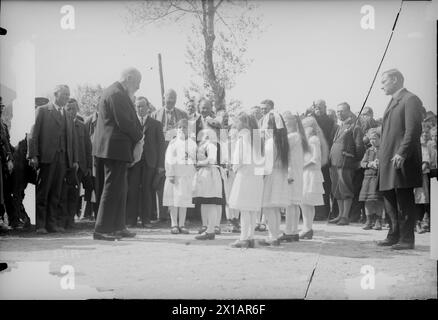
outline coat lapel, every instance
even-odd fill
[[[151,120],[150,117],[151,116],[148,116],[145,121],[143,128],[143,131],[145,134],[148,129],[150,125]]]
[[[344,133],[350,129],[353,123],[352,122],[352,118],[348,118],[345,122],[340,125],[337,130],[334,139],[334,141],[336,141],[342,137]]]
[[[400,91],[400,93],[394,98],[392,98],[384,114],[383,121],[387,118],[390,112],[398,105],[400,101],[403,97],[406,92],[406,89],[404,89]]]
[[[60,127],[62,124],[62,120],[58,112],[53,104],[50,104],[49,107],[49,112],[50,114],[55,120],[58,124]]]

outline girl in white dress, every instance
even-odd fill
[[[315,206],[324,205],[323,196],[324,192],[323,185],[323,176],[320,167],[328,161],[328,149],[327,144],[321,130],[316,121],[313,117],[308,117],[303,120],[303,124],[310,148],[310,152],[304,154],[303,185],[303,198],[301,206],[303,218],[303,228],[299,235],[299,239],[312,239],[313,235],[313,221],[315,214]]]
[[[186,212],[187,208],[194,208],[192,196],[193,180],[196,173],[195,165],[197,145],[192,139],[188,137],[188,121],[182,118],[177,125],[177,136],[171,140],[166,151],[165,158],[165,165],[166,177],[163,194],[163,205],[169,207],[171,219],[171,233],[176,234],[180,233],[187,234],[190,233],[185,227]]]
[[[300,205],[302,204],[303,196],[303,179],[304,153],[310,152],[310,150],[302,123],[298,115],[293,115],[290,111],[286,111],[283,115],[286,125],[288,133],[289,151],[288,181],[290,201],[289,205],[286,209],[285,222],[286,224],[285,231],[279,240],[288,242],[299,241],[298,227],[300,214]]]
[[[236,127],[239,131],[236,147],[233,154],[233,169],[236,173],[233,185],[230,193],[229,204],[230,209],[240,210],[241,231],[240,238],[230,245],[234,248],[253,248],[255,244],[254,241],[254,235],[257,217],[261,210],[263,191],[263,167],[259,167],[259,171],[256,164],[261,163],[260,158],[260,137],[256,120],[253,116],[241,111],[236,120]]]
[[[266,129],[265,152],[265,172],[263,196],[262,204],[263,212],[267,221],[269,234],[267,239],[260,242],[261,245],[272,246],[277,246],[281,243],[279,242],[281,217],[280,209],[288,207],[290,202],[288,183],[289,145],[287,137],[287,132],[284,121],[281,115],[275,112],[271,111],[262,129]]]
[[[198,147],[196,164],[198,168],[194,180],[194,202],[201,205],[201,213],[207,220],[207,230],[194,238],[198,240],[215,240],[215,227],[217,227],[218,219],[221,215],[222,205],[225,204],[225,188],[224,184],[225,176],[225,171],[220,165],[220,146],[218,142],[218,137],[220,126],[219,122],[211,118],[207,119],[207,129],[201,130],[201,141]]]
[[[228,132],[227,139],[221,140],[221,152],[222,162],[226,167],[226,179],[225,183],[226,187],[225,190],[227,199],[229,199],[230,192],[235,179],[236,174],[232,166],[232,160],[233,154],[238,136],[238,130],[235,126],[237,125],[233,123],[233,128],[230,128]],[[240,233],[239,218],[239,210],[229,207],[228,203],[225,208],[226,216],[230,224],[231,228],[231,232],[235,232]],[[220,218],[219,221],[220,224]]]

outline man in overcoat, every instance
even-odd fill
[[[125,223],[126,218],[127,174],[128,165],[134,162],[134,152],[140,145],[142,148],[143,133],[131,97],[139,88],[142,76],[136,68],[129,68],[122,72],[120,80],[114,83],[104,90],[98,106],[98,116],[93,144],[93,155],[98,158],[98,166],[103,166],[104,176],[103,187],[95,226],[94,239],[112,241],[122,237],[134,237],[136,234],[127,229]]]
[[[413,189],[422,186],[422,157],[420,139],[422,128],[422,101],[415,95],[404,88],[404,76],[396,69],[392,69],[382,73],[382,89],[385,94],[392,97],[384,113],[382,127],[382,134],[379,155],[379,188],[383,195],[385,210],[389,216],[391,223],[389,231],[385,240],[378,242],[379,246],[391,246],[394,250],[414,249],[414,232],[416,213]]]

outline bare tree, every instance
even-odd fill
[[[170,0],[166,1],[144,1],[127,5],[127,14],[124,20],[129,31],[142,29],[151,24],[170,23],[178,22],[185,18],[189,18],[192,26],[188,40],[186,56],[187,62],[197,77],[201,80],[202,86],[192,80],[190,90],[198,92],[203,91],[211,92],[216,110],[225,109],[225,92],[234,86],[236,76],[245,71],[251,60],[246,57],[248,42],[252,37],[262,31],[260,16],[252,12],[257,6],[252,2],[248,1],[216,0]]]

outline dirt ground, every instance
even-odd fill
[[[328,225],[324,222],[316,222],[314,239],[284,244],[275,248],[257,247],[253,249],[234,249],[228,245],[237,238],[238,234],[224,232],[213,241],[194,241],[197,225],[189,225],[191,235],[172,235],[167,225],[161,225],[151,229],[133,229],[137,234],[136,238],[112,242],[92,240],[92,224],[80,222],[78,230],[65,233],[42,236],[31,233],[10,233],[0,235],[0,261],[8,263],[8,268],[0,273],[0,299],[88,299],[92,298],[147,299],[363,299],[437,299],[437,261],[430,259],[430,234],[416,234],[416,249],[402,252],[376,246],[374,241],[384,239],[387,231],[362,230],[359,224],[340,226]],[[258,240],[268,233],[256,232]]]

